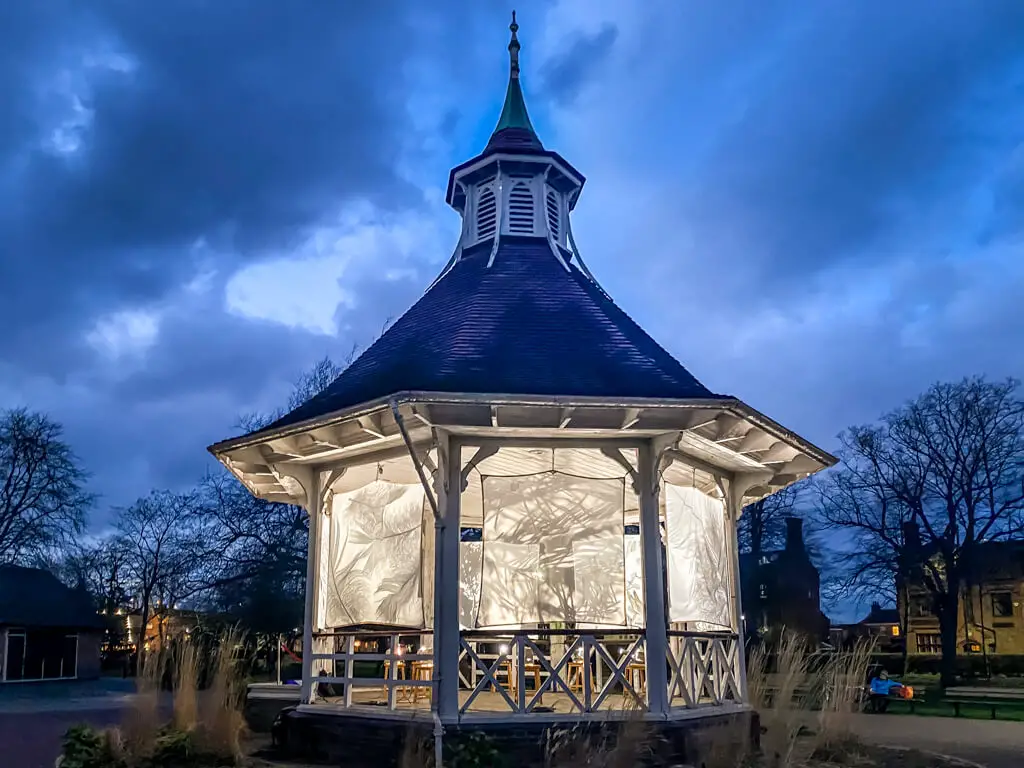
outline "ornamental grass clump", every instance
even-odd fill
[[[243,645],[240,633],[232,630],[222,634],[214,649],[205,651],[185,639],[163,654],[148,654],[140,666],[136,689],[119,727],[97,729],[84,725],[71,727],[65,736],[58,768],[204,768],[239,765],[242,760],[244,688],[237,651]],[[200,690],[201,672],[208,660],[211,671],[207,690]],[[161,691],[161,681],[169,677],[170,701]]]

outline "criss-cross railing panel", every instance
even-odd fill
[[[509,712],[520,715],[555,711],[581,714],[625,708],[646,708],[646,670],[643,657],[645,645],[643,634],[638,630],[517,630],[464,632],[461,638],[459,682],[465,688],[460,713],[489,712]]]
[[[739,656],[739,643],[737,635],[730,633],[709,633],[670,631],[668,652],[669,676],[669,702],[672,707],[691,708],[742,701]]]

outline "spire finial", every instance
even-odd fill
[[[510,55],[510,72],[512,78],[518,79],[520,70],[519,63],[519,52],[521,47],[517,37],[517,33],[519,26],[516,20],[516,11],[512,10],[512,21],[509,27],[511,34],[511,38],[508,47]]]

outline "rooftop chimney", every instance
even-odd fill
[[[916,521],[911,520],[902,523],[902,529],[905,549],[912,551],[920,549],[921,545],[920,529]]]
[[[785,516],[786,530],[786,550],[791,552],[804,551],[805,547],[803,535],[803,520],[797,517]]]

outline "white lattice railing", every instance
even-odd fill
[[[644,630],[576,630],[530,629],[497,631],[464,631],[460,636],[459,693],[460,714],[497,713],[525,715],[555,712],[581,714],[647,708],[647,663]],[[434,681],[431,631],[426,630],[404,633],[355,631],[320,633],[314,639],[312,666],[317,700],[345,707],[369,706],[389,710],[430,707]],[[738,636],[725,632],[668,631],[668,705],[673,708],[699,708],[743,701]]]
[[[742,701],[742,686],[738,636],[734,634],[722,632],[704,633],[684,631],[669,631],[668,643],[669,683],[668,699],[671,707],[691,708]]]
[[[579,630],[520,630],[516,631],[469,631],[461,633],[460,686],[468,692],[460,706],[460,712],[508,712],[526,714],[553,711],[544,696],[558,697],[558,713],[590,713],[627,707],[646,708],[646,667],[643,660],[644,638],[642,630],[583,631]]]
[[[385,705],[389,711],[411,706],[429,708],[433,682],[433,654],[426,646],[432,643],[431,630],[418,630],[414,633],[352,631],[318,633],[314,638],[312,666],[318,699],[347,707],[362,705],[378,706]],[[336,685],[341,691],[332,690]]]

